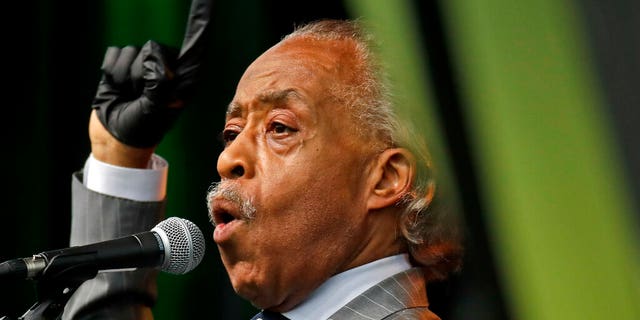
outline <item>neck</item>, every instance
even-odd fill
[[[369,214],[369,230],[367,236],[358,250],[354,251],[353,258],[335,273],[340,273],[371,262],[387,257],[399,254],[407,253],[408,249],[404,240],[398,227],[399,219],[399,214],[394,210],[387,209],[371,212]]]

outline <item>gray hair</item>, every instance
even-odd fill
[[[363,124],[357,128],[359,134],[368,141],[374,141],[375,146],[381,150],[392,147],[402,147],[413,153],[417,164],[417,172],[411,189],[397,206],[402,208],[399,227],[408,247],[414,262],[425,267],[426,274],[433,279],[446,278],[450,272],[459,270],[461,264],[462,250],[457,229],[447,217],[445,210],[434,210],[436,185],[429,153],[423,136],[414,134],[407,124],[401,124],[395,112],[390,86],[383,68],[374,53],[375,44],[371,35],[366,32],[359,21],[337,20],[320,20],[298,27],[291,33],[283,38],[282,42],[292,39],[303,38],[325,41],[350,41],[353,45],[354,56],[347,59],[351,73],[344,82],[337,81],[331,89],[332,99],[349,109],[356,123]]]

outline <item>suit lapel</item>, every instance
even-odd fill
[[[384,280],[354,299],[329,318],[331,320],[354,319],[382,319],[401,310],[411,308],[426,308],[428,305],[425,282],[421,269],[417,268],[413,268]]]

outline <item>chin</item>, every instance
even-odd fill
[[[265,293],[265,285],[260,283],[256,278],[254,274],[245,268],[235,268],[232,270],[227,270],[233,289],[239,296],[248,301],[254,306],[261,309],[266,308],[270,306],[268,300],[269,295]]]
[[[241,277],[237,278],[231,278],[231,282],[234,290],[239,296],[248,301],[255,307],[259,309],[268,309],[274,311],[282,311],[285,306],[285,298],[277,294],[273,288],[269,288],[269,286],[263,283],[261,284],[252,280]]]
[[[271,309],[278,304],[273,301],[273,297],[263,293],[258,287],[251,285],[238,285],[240,286],[233,285],[234,289],[237,294],[244,299],[248,301],[255,307],[259,309]]]

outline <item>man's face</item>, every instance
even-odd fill
[[[216,226],[214,237],[235,291],[258,307],[284,311],[292,308],[329,277],[351,267],[367,238],[366,198],[369,182],[367,178],[374,155],[369,146],[356,136],[356,124],[341,106],[328,97],[331,86],[349,73],[348,66],[340,62],[352,53],[346,43],[334,41],[321,44],[299,39],[288,41],[267,51],[248,68],[239,83],[228,113],[223,134],[227,143],[218,160],[217,169],[222,178],[221,189],[232,190],[243,199],[236,199],[228,192],[214,196],[210,204]],[[241,217],[242,206],[254,213],[251,219]],[[243,201],[250,201],[252,205],[243,205]]]

